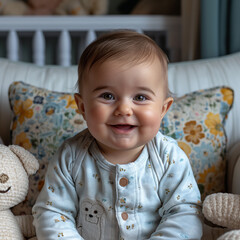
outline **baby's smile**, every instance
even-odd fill
[[[117,124],[113,125],[110,125],[110,126],[114,131],[114,132],[122,134],[126,134],[131,132],[131,131],[137,127],[136,125],[126,124]]]

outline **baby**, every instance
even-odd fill
[[[104,35],[89,45],[83,53],[80,60],[78,71],[78,81],[79,93],[75,94],[75,100],[80,111],[87,123],[88,128],[66,141],[60,148],[54,158],[49,164],[44,186],[33,209],[34,219],[38,240],[57,239],[111,240],[174,239],[201,239],[202,232],[200,195],[188,158],[174,140],[161,134],[159,130],[161,121],[173,102],[173,98],[169,94],[167,76],[167,57],[154,41],[145,35],[130,31],[117,31]]]

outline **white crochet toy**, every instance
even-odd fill
[[[218,240],[240,240],[240,195],[227,193],[215,193],[217,194],[212,194],[206,197],[206,198],[203,203],[203,213],[206,219],[215,224],[222,227],[226,227],[226,233],[219,237]]]
[[[29,181],[28,176],[33,174],[39,169],[39,164],[36,158],[30,153],[23,148],[15,145],[7,146],[0,144],[0,220],[0,240],[21,240],[25,238],[23,237],[29,238],[35,236],[35,230],[32,224],[33,218],[31,215],[14,216],[10,209],[11,208],[24,200],[27,194]]]

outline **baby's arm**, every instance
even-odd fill
[[[75,219],[77,214],[78,204],[78,199],[73,180],[71,175],[72,167],[72,156],[70,148],[66,145],[63,145],[59,150],[55,157],[49,164],[45,180],[44,186],[38,198],[36,203],[33,208],[34,222],[36,229],[37,236],[38,240],[49,240],[53,239],[70,240],[83,239],[79,234],[76,227]]]
[[[202,233],[202,218],[201,211],[200,194],[188,159],[184,152],[173,142],[173,147],[169,148],[170,144],[164,151],[163,157],[164,165],[166,170],[159,184],[159,195],[162,202],[162,206],[159,210],[159,213],[162,219],[156,230],[151,236],[150,240],[161,239],[201,239]]]

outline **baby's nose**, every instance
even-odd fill
[[[129,104],[123,103],[119,103],[114,113],[115,116],[131,116],[133,113],[131,106],[127,105]]]
[[[3,173],[0,175],[0,183],[6,183],[7,182],[9,178],[8,175],[7,175]]]

